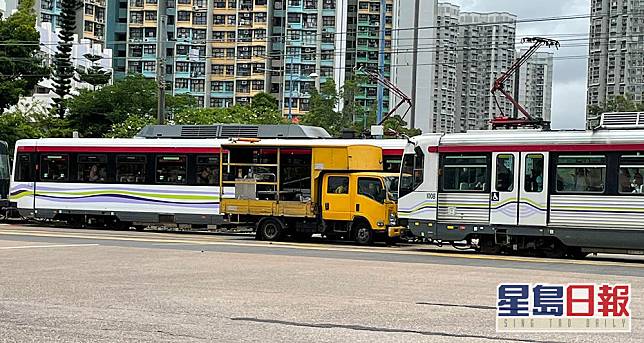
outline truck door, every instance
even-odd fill
[[[519,185],[518,169],[519,153],[507,153],[495,152],[493,154],[492,169],[492,183],[490,199],[490,224],[516,225],[518,221],[518,195]]]
[[[355,214],[362,216],[369,221],[373,229],[384,229],[385,222],[388,218],[386,211],[386,207],[384,204],[386,197],[385,189],[381,179],[374,177],[365,177],[361,176],[357,178],[357,191],[355,197],[354,206]]]
[[[519,225],[547,226],[547,202],[548,198],[547,194],[548,184],[548,152],[527,152],[521,154],[521,186],[519,192]]]
[[[349,176],[341,175],[328,174],[324,176],[322,188],[322,218],[326,220],[337,220],[348,221],[352,220],[351,213],[351,202],[349,188],[350,187]]]

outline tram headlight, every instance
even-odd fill
[[[396,213],[392,211],[390,211],[389,214],[389,225],[396,225]]]

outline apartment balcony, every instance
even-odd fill
[[[156,71],[143,71],[142,74],[145,78],[155,78],[156,76]]]
[[[215,91],[211,90],[210,95],[215,98],[230,98],[234,97],[235,94],[234,91]]]
[[[177,72],[176,67],[174,73],[176,78],[184,78],[186,79],[190,77],[190,72],[188,71],[178,71]]]

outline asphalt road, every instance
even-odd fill
[[[644,294],[644,259],[638,257],[604,256],[583,260],[559,260],[504,256],[489,256],[425,246],[363,247],[318,241],[303,244],[287,242],[274,243],[255,241],[251,236],[67,229],[30,226],[0,225],[0,341],[67,342],[125,341],[316,342],[614,342],[643,341],[641,311]],[[633,331],[621,334],[553,333],[504,334],[495,332],[495,288],[502,282],[589,283],[601,282],[630,283],[632,288]]]

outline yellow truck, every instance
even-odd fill
[[[314,141],[296,143],[283,140],[245,140],[241,139],[222,145],[220,163],[220,211],[230,223],[255,227],[257,239],[278,240],[290,236],[298,240],[304,240],[317,233],[333,239],[341,238],[354,240],[360,244],[370,244],[375,240],[395,241],[401,234],[401,227],[397,226],[396,198],[399,174],[383,173],[382,148],[369,145],[347,145]],[[235,194],[225,197],[222,190],[235,188]]]

